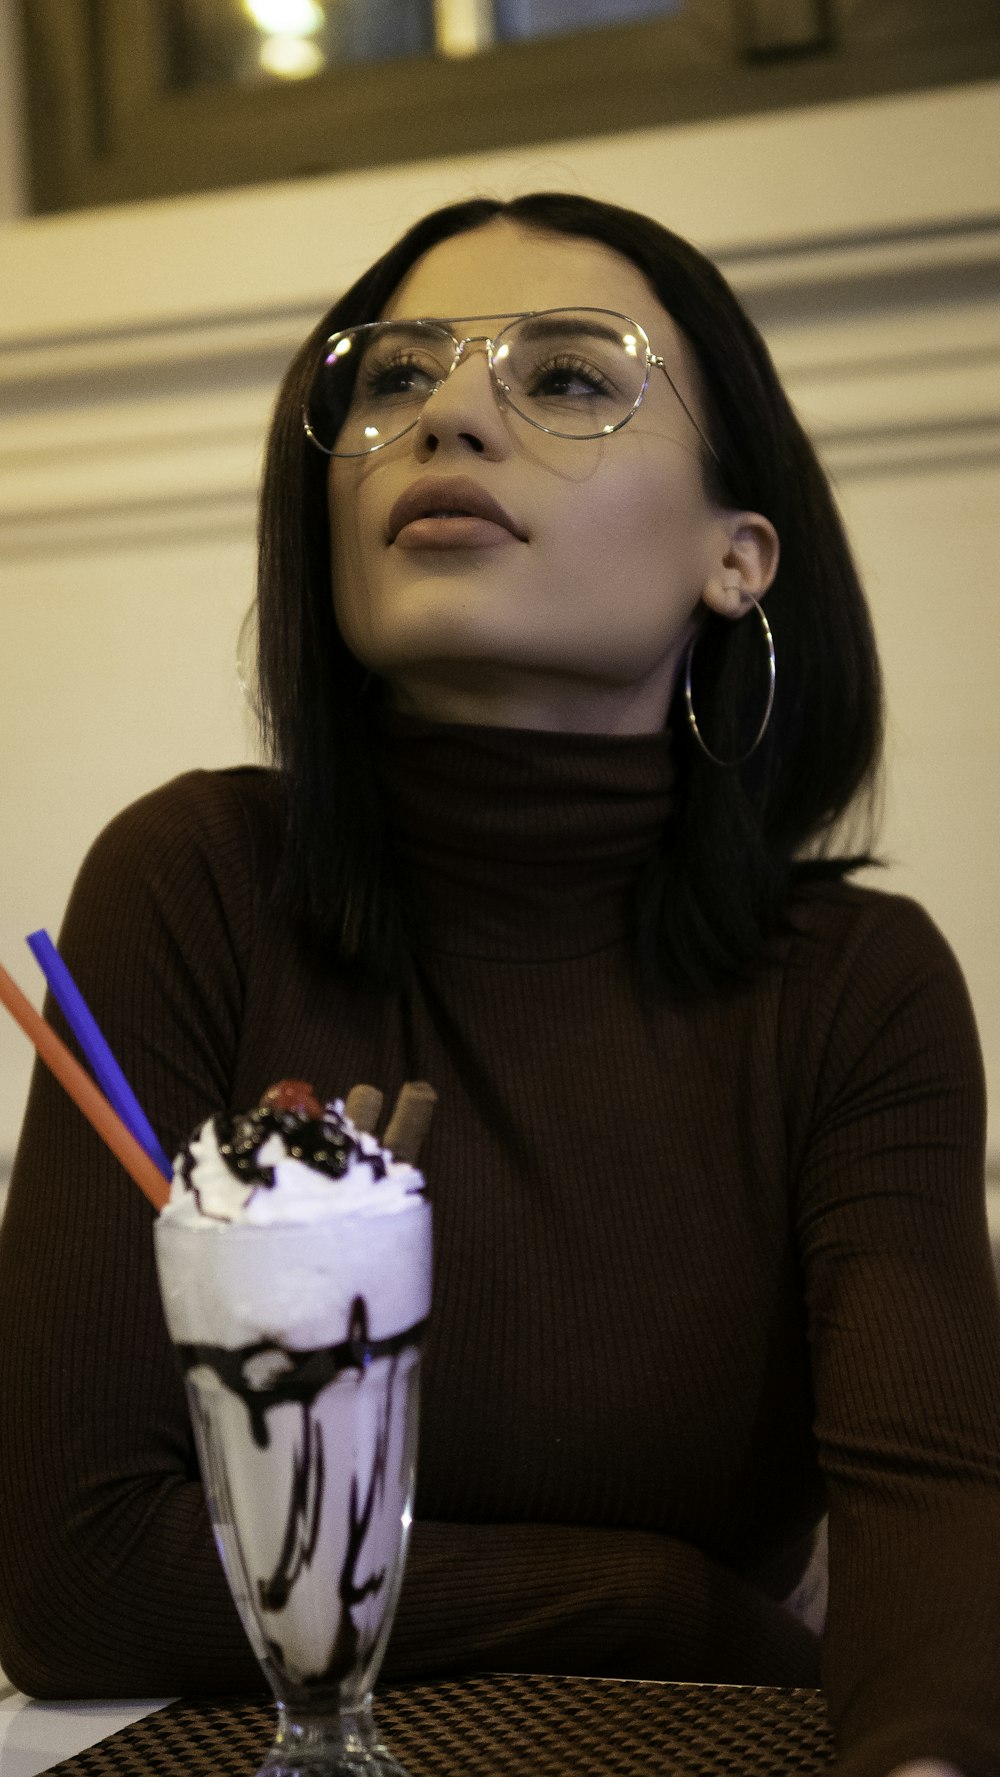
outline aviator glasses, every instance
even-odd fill
[[[714,458],[715,452],[640,325],[620,313],[582,306],[529,312],[512,318],[495,334],[458,335],[452,327],[500,319],[504,316],[467,316],[449,325],[437,320],[378,321],[337,332],[328,339],[303,412],[306,435],[324,453],[334,457],[361,457],[397,441],[417,424],[425,403],[462,361],[469,346],[483,345],[493,383],[502,401],[536,429],[560,438],[587,440],[613,435],[633,418],[645,394],[652,368],[662,370],[679,404]]]

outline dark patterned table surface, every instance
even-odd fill
[[[833,1751],[822,1697],[819,1691],[598,1680],[551,1676],[486,1675],[457,1681],[381,1689],[376,1695],[376,1716],[386,1742],[413,1777],[613,1777],[808,1777],[831,1770]],[[263,1701],[179,1701],[50,1769],[65,1777],[253,1777],[271,1741],[275,1711]]]

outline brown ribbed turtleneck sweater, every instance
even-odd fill
[[[639,1009],[628,938],[629,891],[668,814],[669,773],[662,741],[450,728],[394,717],[382,743],[390,807],[424,925],[409,989],[384,999],[317,974],[269,903],[282,826],[277,780],[253,768],[183,777],[114,821],[86,860],[63,931],[63,951],[169,1151],[213,1110],[249,1108],[275,1077],[307,1077],[327,1097],[364,1078],[394,1095],[405,1078],[430,1078],[442,1101],[424,1156],[436,1212],[435,1309],[427,1358],[415,1534],[386,1677],[498,1668],[778,1683],[817,1681],[819,1645],[776,1601],[796,1578],[793,1549],[829,1506],[831,1591],[821,1666],[846,1777],[882,1777],[903,1757],[950,1756],[969,1777],[1000,1771],[1000,1322],[982,1209],[982,1072],[966,994],[950,951],[912,903],[836,885],[799,894],[792,933],[753,986],[694,1006]],[[0,1660],[17,1684],[43,1697],[220,1692],[260,1685],[211,1543],[179,1375],[163,1327],[152,1265],[149,1207],[43,1071],[34,1082],[0,1249]]]

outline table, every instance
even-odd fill
[[[0,1675],[0,1777],[33,1777],[134,1722],[151,1711],[162,1707],[173,1698],[151,1700],[47,1702],[31,1701]]]
[[[0,1777],[37,1777],[55,1764],[92,1745],[174,1699],[70,1702],[34,1702],[11,1686],[0,1682]]]
[[[447,1682],[380,1688],[376,1696],[376,1717],[389,1745],[412,1777],[518,1777],[530,1768],[534,1777],[812,1777],[830,1770],[834,1754],[820,1691],[515,1675],[485,1675]],[[275,1712],[266,1700],[224,1700],[175,1702],[49,1769],[56,1777],[252,1777],[271,1740]]]

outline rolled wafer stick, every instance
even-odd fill
[[[367,1084],[359,1083],[352,1087],[347,1096],[345,1104],[346,1114],[360,1132],[374,1134],[382,1108],[384,1094],[377,1088]]]
[[[169,1199],[170,1187],[163,1175],[54,1031],[32,1005],[4,968],[0,964],[0,1000],[35,1046],[38,1054],[156,1209],[161,1210]]]
[[[413,1163],[416,1159],[430,1123],[437,1097],[434,1089],[428,1082],[408,1082],[403,1085],[384,1135],[383,1143],[397,1159]]]

